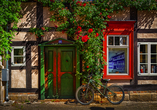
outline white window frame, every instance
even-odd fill
[[[129,35],[111,35],[107,35],[107,75],[127,75],[125,76],[129,75]],[[109,48],[127,48],[127,73],[119,74],[121,73],[115,74],[117,73],[109,73],[108,70],[109,64],[108,66],[109,62],[109,58],[108,51],[109,53]],[[123,36],[127,37],[127,45],[122,45],[120,41],[120,45],[115,45],[115,39],[113,39],[113,45],[108,45],[108,38],[111,37],[119,37],[120,36],[120,40],[121,40]]]
[[[27,64],[25,63],[26,59],[25,61],[26,57],[25,46],[12,46],[11,59],[11,66],[25,66]],[[23,49],[23,63],[21,63],[15,64],[14,61],[14,49]]]
[[[138,54],[138,63],[137,61],[138,67],[138,76],[157,76],[157,73],[151,73],[151,66],[150,68],[151,62],[151,44],[156,44],[157,46],[157,42],[139,42],[137,43],[138,49],[137,48]],[[143,44],[147,44],[148,55],[147,53],[148,57],[148,73],[142,73],[141,75],[140,70],[140,45]]]

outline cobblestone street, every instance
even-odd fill
[[[107,104],[99,104],[93,103],[89,105],[81,105],[78,103],[73,103],[67,102],[69,103],[61,102],[36,102],[28,104],[24,103],[23,104],[21,103],[15,103],[9,106],[0,106],[0,110],[157,110],[157,101],[147,102],[143,102],[127,101],[123,101],[121,104],[117,105],[113,105],[109,103]]]

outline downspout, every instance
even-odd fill
[[[8,79],[6,82],[6,101],[8,102],[9,101],[8,94]],[[9,72],[8,69],[8,60],[6,60],[6,68],[8,72]],[[8,33],[8,23],[7,26],[6,30]],[[8,51],[5,53],[8,54]],[[9,0],[7,0],[7,1],[8,1]],[[8,73],[8,74],[9,74],[9,73]]]
[[[6,101],[8,102],[9,101],[8,94],[8,79],[6,82]],[[8,60],[6,60],[6,68],[9,73],[8,68]],[[8,30],[8,25],[7,27],[7,32]],[[8,54],[8,50],[6,53]]]

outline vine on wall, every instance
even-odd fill
[[[107,25],[107,21],[111,18],[110,13],[113,13],[113,11],[123,10],[125,6],[126,7],[135,7],[139,10],[148,10],[157,9],[156,6],[156,0],[104,0],[94,0],[91,2],[83,2],[79,0],[60,0],[62,1],[55,0],[51,0],[47,1],[43,0],[38,0],[38,1],[43,3],[44,6],[49,6],[51,11],[55,12],[54,13],[51,17],[50,21],[56,21],[61,23],[61,25],[57,26],[56,26],[58,31],[65,31],[69,37],[73,38],[75,40],[84,63],[83,66],[83,72],[81,73],[77,72],[76,76],[77,75],[78,75],[84,79],[86,78],[89,73],[93,73],[94,74],[94,78],[97,82],[102,76],[103,72],[102,72],[104,64],[105,64],[103,58],[103,41],[103,32],[104,32]]]
[[[30,28],[31,35],[33,33],[35,33],[37,39],[38,38],[44,37],[44,32],[48,32],[50,28],[48,27],[44,27],[46,26],[39,28]]]
[[[103,36],[103,32],[104,32],[107,25],[106,20],[107,22],[111,18],[110,13],[113,13],[113,11],[124,10],[124,7],[135,7],[139,10],[157,10],[157,0],[94,0],[91,2],[83,2],[79,0],[35,0],[46,6],[50,7],[50,11],[53,11],[54,13],[51,17],[50,21],[61,22],[61,25],[57,26],[56,24],[57,31],[59,31],[66,32],[70,38],[76,40],[77,47],[79,50],[81,55],[84,62],[83,71],[82,73],[77,72],[77,75],[79,75],[84,78],[85,77],[91,72],[95,73],[94,78],[98,79],[102,77],[102,71],[104,64],[102,47]],[[28,0],[11,0],[13,1],[5,0],[1,0],[0,3],[0,9],[1,13],[0,20],[0,54],[3,55],[3,59],[7,59],[10,56],[6,54],[6,50],[11,51],[11,49],[10,45],[13,34],[14,31],[9,30],[8,32],[7,28],[7,24],[11,22],[15,22],[13,28],[17,28],[17,23],[20,17],[19,13],[21,9],[20,4],[22,2]],[[29,30],[36,33],[38,37],[42,36],[45,30],[36,28]]]

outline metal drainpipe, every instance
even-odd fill
[[[8,92],[8,81],[6,81],[6,101],[8,102],[9,101]],[[6,60],[6,69],[8,70],[8,60]],[[8,25],[7,28],[8,30]],[[8,50],[7,53],[8,55]],[[8,72],[9,72],[10,71],[8,71]]]
[[[9,101],[8,92],[8,81],[6,81],[6,101],[8,102]],[[8,68],[8,60],[6,60],[6,68],[9,73]],[[8,25],[7,23],[7,27],[6,31],[8,32]],[[8,51],[5,53],[8,54]],[[9,0],[7,0],[7,1],[8,1]]]

